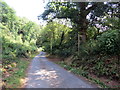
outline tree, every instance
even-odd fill
[[[45,12],[39,17],[42,17],[44,21],[45,20],[51,20],[56,18],[60,19],[63,18],[67,19],[65,18],[69,18],[73,24],[73,25],[78,31],[82,36],[82,41],[85,42],[86,42],[87,37],[86,34],[87,29],[90,22],[90,19],[94,20],[94,18],[103,15],[104,12],[107,12],[107,8],[105,7],[108,7],[107,4],[102,3],[98,3],[84,2],[78,2],[76,3],[72,2],[74,3],[64,2],[65,3],[61,2],[50,2],[49,4],[48,2]],[[89,21],[87,18],[88,14],[90,16]],[[93,12],[94,14],[96,16],[93,16]],[[102,13],[99,13],[100,12]]]
[[[54,53],[57,51],[59,51],[59,50],[64,48],[64,44],[68,41],[69,36],[68,33],[72,30],[70,28],[62,24],[60,24],[56,22],[50,22],[41,30],[40,34],[39,39],[38,39],[36,44],[38,44],[36,45],[40,47],[43,46],[45,50],[45,51],[49,52]]]

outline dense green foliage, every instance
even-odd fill
[[[98,49],[96,51],[103,53],[105,53],[109,55],[112,55],[110,54],[114,55],[115,53],[115,55],[120,53],[120,31],[118,30],[110,30],[104,33],[99,37],[98,38],[98,46],[97,44]]]
[[[69,50],[67,50],[69,49],[64,47],[68,47],[68,43],[67,45],[69,38],[69,37],[68,33],[71,32],[71,29],[68,27],[64,25],[60,24],[56,22],[51,22],[47,24],[44,28],[44,29],[41,30],[41,33],[39,38],[37,42],[37,45],[43,46],[44,50],[48,52],[53,54],[57,54],[61,56],[69,56],[71,54]]]
[[[3,50],[2,56],[3,60],[3,64],[6,63],[8,64],[9,63],[12,61],[14,61],[16,57],[27,57],[33,52],[37,49],[36,44],[37,37],[39,36],[40,26],[39,26],[33,22],[28,20],[29,19],[17,17],[15,14],[14,10],[7,5],[6,3],[1,1],[0,3],[2,11],[1,18],[2,16],[2,20],[0,24],[0,28],[1,32],[0,31],[1,36],[0,37],[2,40],[2,52]]]
[[[32,54],[37,51],[38,47],[36,46],[36,42],[38,37],[40,33],[40,26],[33,22],[23,17],[23,18],[16,16],[15,11],[11,8],[4,2],[0,0],[0,13],[1,11],[0,18],[0,40],[2,44],[2,50],[0,47],[0,51],[2,51],[2,55],[0,55],[1,58],[2,56],[2,65],[3,65],[1,70],[3,71],[3,87],[9,87],[7,88],[15,87],[19,87],[20,83],[21,85],[20,80],[22,78],[24,78],[26,69],[27,69],[29,62],[27,59],[20,59],[22,58],[27,58],[31,57]],[[14,81],[13,79],[14,77]]]
[[[115,3],[107,2],[106,3],[102,2],[71,2],[73,3],[67,2],[49,2],[46,7],[46,9],[42,15],[39,16],[43,18],[43,20],[47,20],[49,23],[49,21],[53,21],[53,19],[70,19],[72,24],[72,25],[81,36],[80,39],[81,37],[81,43],[84,42],[82,43],[86,42],[87,38],[87,30],[90,24],[93,25],[95,25],[97,23],[101,24],[100,23],[104,21],[102,20],[105,14],[111,15],[115,15],[115,16],[119,17],[119,3]]]

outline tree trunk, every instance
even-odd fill
[[[82,43],[85,43],[87,39],[86,30],[84,30],[83,32],[82,30],[82,35],[81,40],[82,38]]]
[[[64,30],[62,33],[60,42],[59,46],[61,46],[64,39]]]
[[[78,55],[80,51],[80,36],[78,32]]]
[[[51,37],[50,49],[51,49],[51,53],[52,55],[53,44],[52,45],[53,41]]]

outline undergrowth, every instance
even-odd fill
[[[56,63],[68,70],[74,73],[74,74],[81,75],[84,77],[85,77],[95,83],[99,85],[103,88],[110,88],[110,87],[106,85],[98,79],[94,78],[88,75],[90,74],[86,71],[85,71],[83,67],[74,67],[70,65],[68,65],[64,62],[58,62]]]

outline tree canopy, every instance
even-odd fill
[[[87,33],[87,29],[90,24],[94,25],[98,20],[96,19],[98,19],[105,16],[105,14],[109,14],[114,15],[111,13],[115,12],[117,12],[113,14],[116,16],[118,16],[118,3],[110,3],[106,2],[108,3],[100,2],[102,3],[98,2],[71,2],[73,3],[67,2],[51,2],[47,4],[46,9],[42,15],[39,16],[43,18],[43,20],[47,20],[50,21],[56,18],[59,19],[67,19],[67,18],[71,20],[73,27],[75,27],[82,36],[82,41],[85,42],[87,38],[86,31]]]

